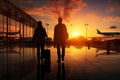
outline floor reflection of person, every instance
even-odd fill
[[[41,73],[40,68],[40,57],[37,57],[38,60],[37,65],[37,79],[35,80],[40,80],[40,71]],[[38,56],[38,55],[37,54],[37,56]]]
[[[66,75],[65,70],[65,66],[63,62],[61,67],[61,63],[58,63],[57,74],[57,80],[66,80],[66,78],[65,73]]]
[[[44,63],[42,62],[40,62],[40,58],[38,57],[37,70],[37,80],[45,80],[45,74]]]
[[[51,64],[50,59],[45,59],[44,61],[40,61],[40,57],[36,58],[38,59],[37,68],[37,79],[35,80],[46,80],[45,74],[50,73],[50,62]]]
[[[106,48],[107,52],[107,55],[110,55],[110,42],[108,40]]]
[[[68,38],[68,34],[67,30],[66,25],[62,23],[62,18],[58,18],[58,24],[55,26],[54,31],[54,46],[57,47],[58,63],[60,60],[61,62],[60,53],[60,47],[62,47],[62,59],[64,62],[65,50],[65,42]]]

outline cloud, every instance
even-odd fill
[[[120,22],[120,16],[108,16],[102,19],[104,20],[102,21],[107,22]]]
[[[37,7],[36,7],[29,9],[30,8],[25,8],[25,12],[28,12],[26,13],[38,16],[44,16],[48,15],[48,10],[47,12],[46,7],[41,7],[43,8]]]
[[[88,5],[83,1],[85,0],[50,0],[50,1],[48,4],[46,1],[46,4],[38,5],[38,3],[34,2],[34,6],[33,7],[29,6],[26,5],[24,8],[25,11],[29,14],[39,16],[53,16],[55,18],[61,17],[67,21],[70,21],[68,20],[72,17],[70,16],[73,15],[80,11],[82,9]],[[29,0],[31,1],[33,0]]]
[[[95,21],[100,19],[101,18],[96,15],[97,14],[92,13],[90,13],[86,15],[85,18],[91,21]]]
[[[55,16],[56,17],[62,17],[66,20],[69,21],[69,20],[71,16],[71,14],[75,14],[76,13],[88,5],[83,1],[85,0],[51,0],[50,5],[48,6],[51,11]]]
[[[16,0],[18,1],[14,0],[10,0],[13,2],[19,7],[23,10],[30,15],[35,15],[33,16],[39,17],[44,16],[42,17],[47,16],[48,18],[48,16],[55,19],[55,18],[62,17],[64,20],[69,21],[71,17],[72,16],[73,16],[78,12],[82,10],[83,8],[87,7],[87,5],[84,0]]]
[[[110,26],[109,29],[117,29],[119,27],[115,26]]]
[[[107,5],[106,12],[113,12],[117,10],[120,10],[120,0],[109,0],[108,4]]]
[[[30,3],[34,1],[35,0],[18,0],[21,2],[25,2]]]

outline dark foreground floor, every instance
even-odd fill
[[[56,49],[55,49],[52,47],[48,48],[51,50],[51,55],[50,59],[47,59],[42,62],[37,60],[36,49],[37,48],[21,48],[17,46],[13,46],[15,47],[1,47],[0,50],[0,80],[120,80],[120,57],[120,52],[112,51],[111,50],[109,55],[106,54],[106,50],[104,50],[93,48],[88,49],[87,47],[78,46],[76,47],[71,46],[70,48],[66,48],[66,50],[65,61],[63,62],[57,63],[57,58]]]

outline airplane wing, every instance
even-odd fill
[[[4,32],[0,32],[0,34],[7,34]]]
[[[20,34],[20,30],[16,32],[8,32],[8,35],[13,35]]]
[[[22,30],[20,30],[16,32],[7,32],[9,33],[5,32],[0,32],[0,34],[7,34],[5,35],[9,34],[7,35],[13,35],[20,34],[20,31]]]

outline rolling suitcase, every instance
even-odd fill
[[[46,60],[50,60],[51,55],[50,57],[50,51],[46,45],[46,49],[44,51],[44,57]],[[48,28],[49,24],[47,24],[47,35],[48,33]]]
[[[50,50],[49,49],[45,49],[44,52],[44,58],[46,59],[50,59]]]

